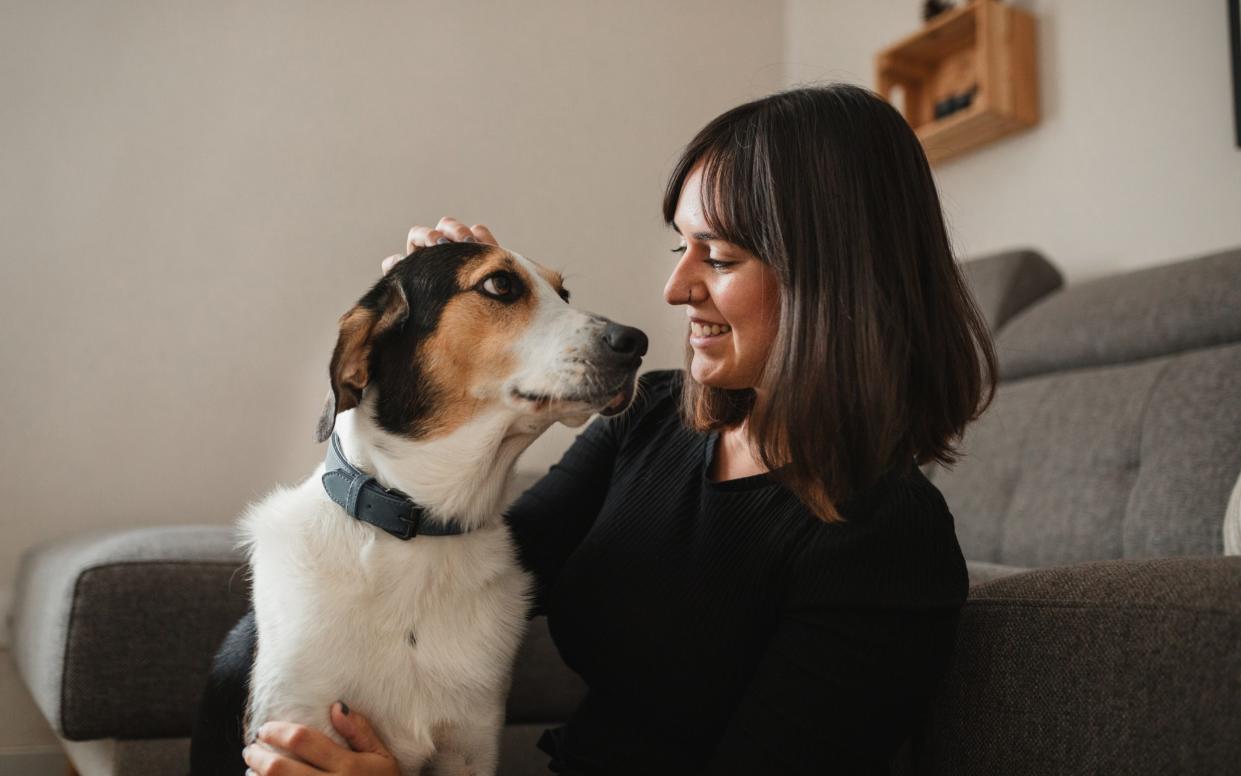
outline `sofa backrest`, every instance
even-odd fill
[[[1011,319],[1034,302],[1063,287],[1064,279],[1058,268],[1039,252],[1031,248],[1022,248],[975,256],[962,261],[959,266],[969,285],[975,301],[994,334]]]
[[[1224,511],[1241,467],[1241,248],[1092,280],[1050,293],[1001,323],[995,337],[1001,380],[993,405],[967,429],[959,447],[964,456],[952,468],[933,466],[927,473],[952,507],[962,548],[968,559],[1017,566],[1052,566],[1090,560],[1221,553]]]

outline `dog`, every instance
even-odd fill
[[[521,567],[502,515],[502,500],[518,455],[555,421],[578,427],[594,414],[617,415],[631,404],[647,339],[640,330],[573,308],[560,274],[496,245],[452,243],[419,249],[400,262],[342,316],[329,370],[330,388],[316,437],[329,445],[325,462],[297,486],[277,489],[244,511],[239,526],[252,573],[252,610],[229,634],[216,657],[194,727],[191,754],[192,776],[245,773],[239,751],[265,720],[285,720],[314,727],[346,746],[329,721],[329,707],[340,698],[367,716],[406,774],[415,774],[434,757],[435,773],[494,774],[514,656],[525,633],[533,580]]]

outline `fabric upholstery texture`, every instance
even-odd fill
[[[959,446],[963,456],[952,468],[935,466],[933,480],[952,507],[963,552],[968,559],[1017,566],[1038,567],[1100,559],[1221,553],[1224,508],[1241,464],[1241,313],[1241,251],[1230,251],[1067,288],[1030,305],[1000,330],[996,347],[1009,355],[993,405],[965,433]],[[1226,311],[1212,305],[1233,304]]]
[[[139,740],[98,739],[87,741],[73,741],[62,739],[62,743],[79,776],[132,776],[136,774],[148,774],[164,776],[184,776],[188,771],[190,738],[158,738]]]
[[[1012,380],[1032,375],[1139,361],[1241,340],[1241,247],[1193,258],[1090,280],[1048,295],[1023,310],[1005,324],[996,346],[1003,380]]]
[[[25,553],[19,572],[14,603],[13,656],[38,706],[58,734],[70,740],[177,736],[186,734],[211,658],[224,634],[246,609],[247,585],[229,528],[199,525],[150,528],[82,534],[71,539],[46,543]]]
[[[537,748],[536,744],[542,734],[550,726],[545,724],[511,723],[505,726],[501,734],[499,762],[496,776],[548,776],[552,773],[549,768],[550,757]]]
[[[1236,399],[1241,381],[1241,343],[1205,349],[1123,365],[1081,369],[1000,384],[993,407],[967,429],[960,446],[964,456],[952,469],[938,468],[934,481],[954,510],[958,537],[967,558],[1017,566],[1043,566],[1097,559],[1221,553],[1224,510],[1241,461],[1241,402]]]
[[[1010,566],[979,561],[967,561],[967,570],[971,586],[998,579],[1029,570],[1022,567]]]
[[[1236,727],[1241,714],[1241,558],[1189,557],[1130,561],[1104,561],[1029,572],[976,586],[963,610],[953,661],[927,724],[911,742],[895,774],[1002,774],[1017,776],[1069,773],[1121,773],[1137,776],[1176,773],[1235,773],[1241,760],[1241,738]]]
[[[975,300],[993,332],[997,331],[1018,313],[1041,298],[1063,286],[1064,280],[1061,272],[1038,251],[1030,247],[982,255],[961,262],[960,267],[967,280]]]
[[[584,682],[564,665],[548,630],[546,616],[537,616],[530,621],[526,636],[516,658],[513,680],[508,699],[506,718],[508,724],[527,723],[546,723],[543,727],[559,724],[569,716],[585,696],[586,688]]]

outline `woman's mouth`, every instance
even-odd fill
[[[704,343],[716,340],[731,332],[731,326],[726,324],[700,323],[696,321],[690,321],[690,328],[691,339]]]

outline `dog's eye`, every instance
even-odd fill
[[[481,290],[486,294],[494,298],[505,301],[512,301],[520,295],[520,282],[509,272],[497,272],[485,278],[481,284]]]

